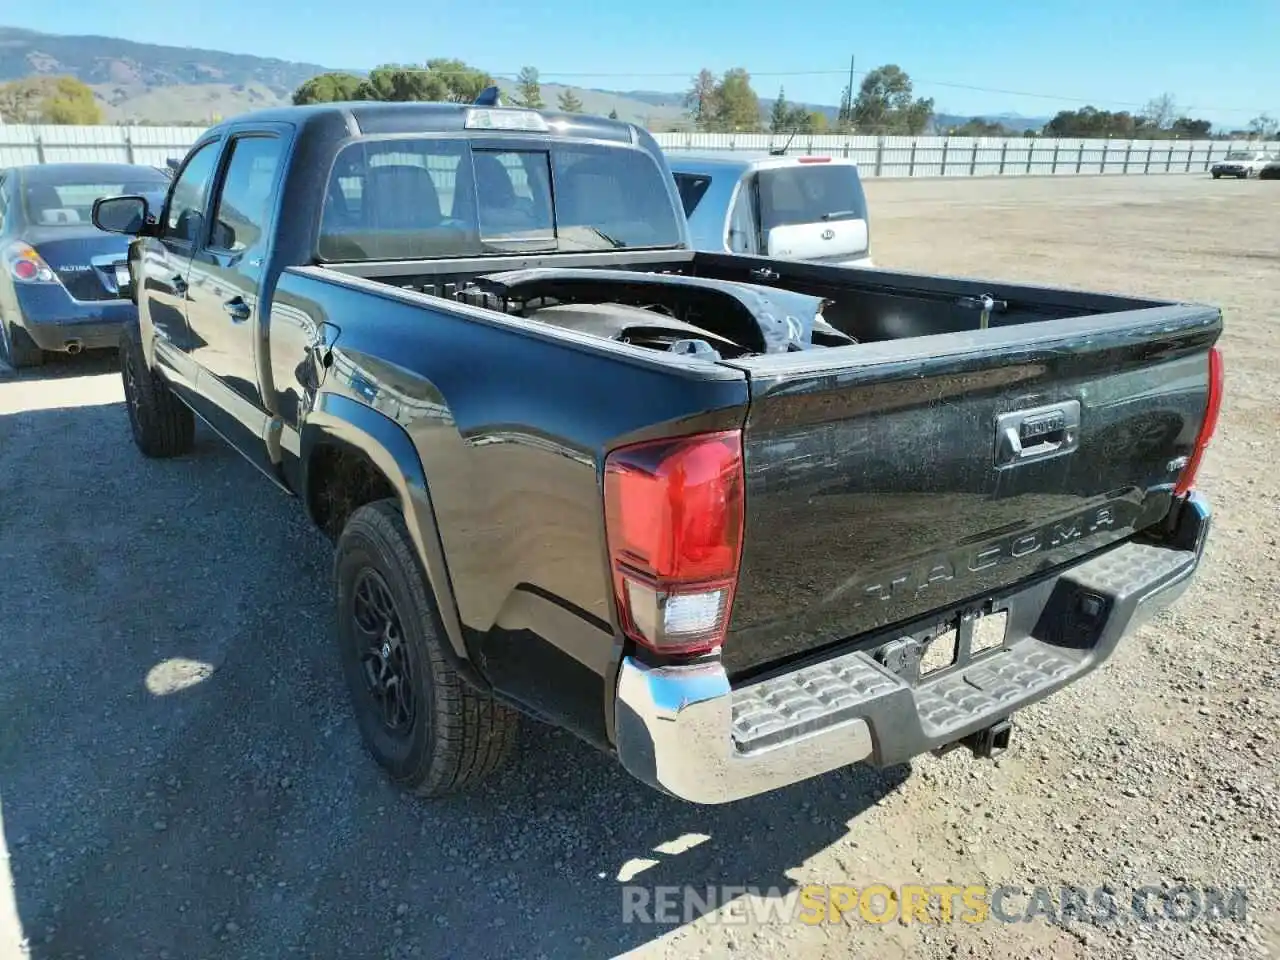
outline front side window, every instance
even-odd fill
[[[220,142],[214,141],[200,147],[188,162],[174,185],[165,222],[165,239],[193,244],[199,238],[209,192],[214,175]]]
[[[242,253],[258,244],[266,234],[274,204],[276,175],[283,149],[282,140],[273,136],[248,136],[233,141],[231,158],[214,209],[214,224],[210,240],[210,247],[234,253]]]
[[[663,171],[642,151],[584,145],[538,144],[539,149],[470,144],[466,141],[422,137],[356,141],[339,151],[326,195],[317,251],[323,260],[435,259],[531,252],[561,252],[678,245],[683,240]]]

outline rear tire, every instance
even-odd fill
[[[501,767],[511,754],[518,730],[519,714],[472,686],[455,671],[447,641],[431,592],[400,509],[393,500],[381,500],[356,509],[345,525],[336,547],[334,570],[338,641],[349,694],[365,746],[395,782],[423,797],[435,797],[474,786]]]
[[[4,359],[16,369],[21,369],[41,366],[44,362],[44,351],[39,348],[24,329],[0,320],[3,328],[0,332],[0,347],[4,352]]]
[[[188,453],[194,444],[194,415],[161,378],[154,376],[148,365],[142,348],[139,329],[136,324],[127,324],[121,334],[119,345],[121,372],[131,430],[136,446],[146,456],[152,458],[169,458]]]

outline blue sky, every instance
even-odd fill
[[[836,103],[852,52],[858,71],[895,61],[915,79],[918,95],[933,96],[937,109],[954,113],[1007,112],[1041,116],[1088,102],[1105,109],[1136,108],[1163,91],[1219,124],[1241,126],[1263,110],[1280,116],[1280,1],[1234,0],[1227,4],[1186,0],[965,0],[901,0],[867,3],[808,0],[648,0],[642,3],[605,0],[384,0],[366,5],[345,0],[223,0],[175,5],[171,0],[137,0],[116,5],[87,0],[58,0],[12,8],[0,16],[4,24],[57,33],[96,33],[158,43],[202,47],[345,67],[368,68],[385,61],[420,62],[432,56],[456,56],[503,76],[534,64],[546,81],[609,89],[678,90],[703,65],[715,71],[742,65],[752,73],[757,93],[771,97],[785,83],[788,99]]]

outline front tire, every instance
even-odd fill
[[[145,456],[152,458],[169,458],[188,453],[194,444],[194,414],[172,391],[164,381],[154,375],[147,364],[141,342],[139,328],[134,324],[127,324],[121,334],[119,348],[121,372],[131,431],[136,445]]]
[[[419,795],[431,798],[474,786],[498,769],[510,756],[518,729],[518,713],[468,684],[453,667],[445,633],[401,511],[394,501],[384,500],[361,507],[352,514],[338,540],[335,557],[337,631],[343,668],[361,736],[368,750],[394,781]]]

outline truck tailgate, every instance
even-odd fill
[[[1131,535],[1165,517],[1183,461],[1192,453],[1209,398],[1209,350],[1221,332],[1221,314],[1213,307],[1172,305],[1132,311],[745,359],[732,362],[750,376],[751,400],[744,432],[747,489],[741,573],[723,658],[730,675],[739,678],[856,637],[877,643],[897,624],[958,608]]]

